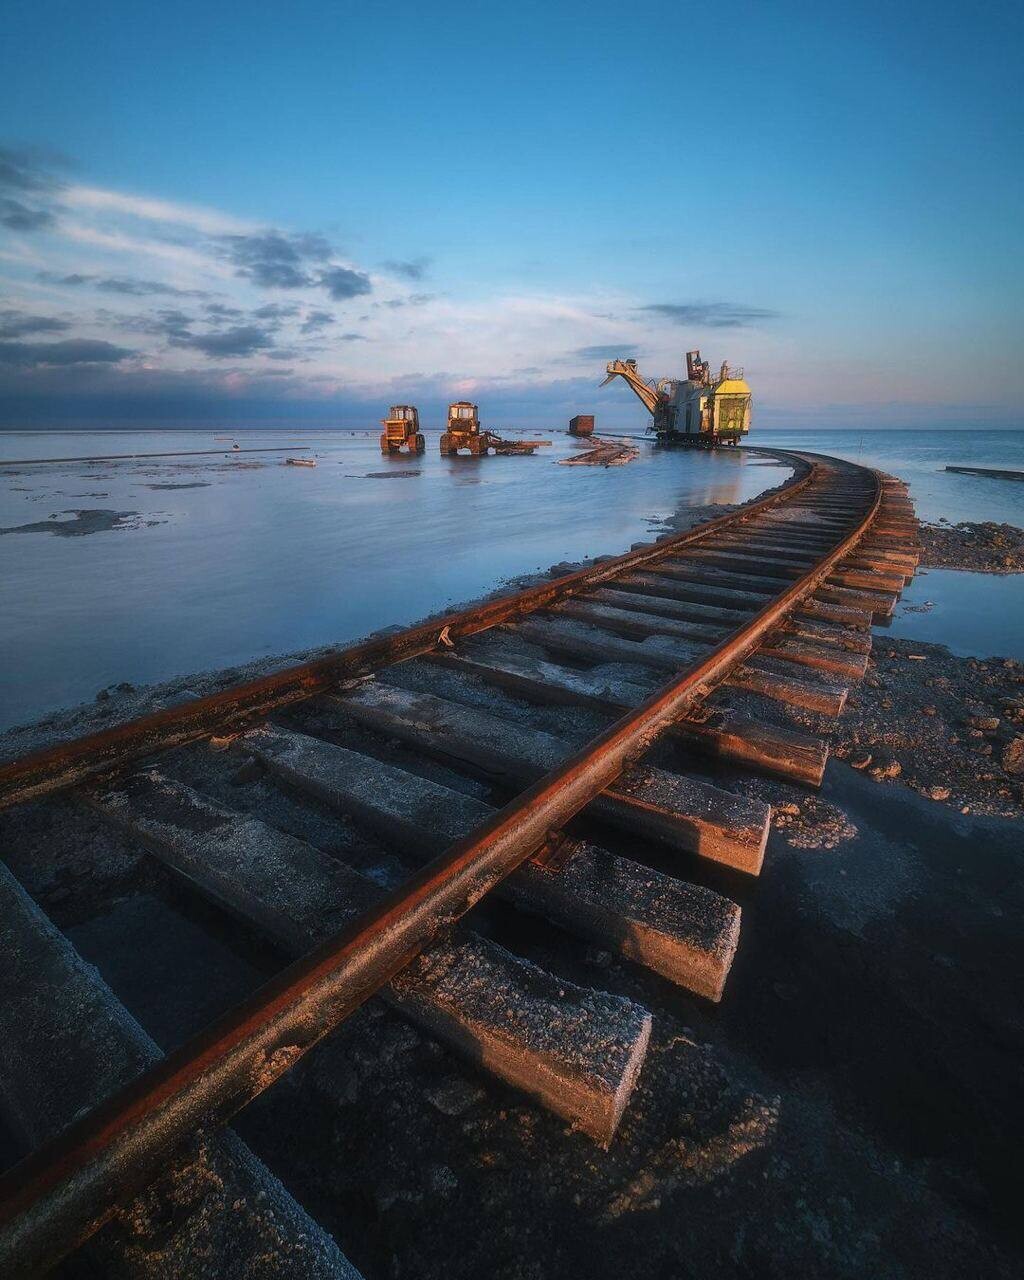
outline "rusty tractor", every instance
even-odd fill
[[[420,433],[417,407],[408,405],[396,405],[390,407],[388,417],[381,421],[384,428],[380,438],[381,453],[386,456],[398,453],[404,448],[414,454],[422,454],[425,450],[425,437]]]

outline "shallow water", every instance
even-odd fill
[[[441,459],[433,434],[422,457],[382,460],[375,432],[243,431],[232,437],[245,449],[284,445],[285,452],[0,467],[0,530],[0,647],[0,727],[23,722],[88,699],[113,682],[147,683],[331,643],[344,643],[387,625],[409,623],[447,605],[479,597],[506,579],[560,562],[620,552],[664,529],[666,519],[689,506],[743,501],[784,478],[787,469],[735,453],[704,454],[642,450],[637,462],[616,468],[560,467],[552,463],[581,447],[564,434],[532,458]],[[223,432],[0,432],[0,459],[226,448]],[[317,469],[284,466],[284,455],[311,446]]]
[[[904,592],[888,628],[881,634],[945,645],[956,655],[979,657],[1009,657],[1024,661],[1024,574],[1006,575],[987,574],[946,569],[922,569]]]
[[[1024,482],[962,475],[943,471],[948,464],[1024,471],[1024,430],[954,431],[874,430],[785,431],[769,430],[758,432],[751,443],[816,451],[871,465],[907,481],[919,516],[927,521],[994,521],[1024,527]]]

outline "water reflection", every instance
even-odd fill
[[[270,454],[4,467],[0,476],[0,529],[70,519],[64,512],[102,510],[125,516],[106,531],[60,538],[47,531],[0,535],[0,724],[18,723],[88,698],[114,681],[146,682],[359,637],[386,625],[407,623],[447,605],[476,598],[508,578],[562,562],[618,552],[662,529],[677,512],[692,506],[743,501],[784,476],[737,455],[642,451],[636,463],[617,468],[565,468],[553,464],[579,447],[566,435],[533,457],[441,459],[433,433],[422,456],[384,460],[371,433],[307,432],[318,468],[290,468]],[[212,432],[0,433],[0,457],[10,458],[216,448]],[[295,431],[235,433],[241,448],[296,444]],[[401,484],[370,477],[394,471]]]

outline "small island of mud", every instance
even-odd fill
[[[987,522],[961,522],[954,525],[941,521],[933,524],[921,522],[920,537],[923,548],[922,567],[948,568],[990,573],[1024,573],[1024,529],[1003,523]]]
[[[74,509],[52,514],[47,520],[0,528],[0,535],[20,533],[49,533],[63,537],[76,537],[105,532],[150,527],[164,522],[157,520],[144,520],[138,511],[119,512],[107,509]],[[70,515],[73,519],[61,519]]]

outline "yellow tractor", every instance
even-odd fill
[[[406,447],[410,453],[421,454],[425,452],[425,439],[419,429],[418,409],[414,406],[404,405],[391,406],[387,419],[381,420],[384,428],[380,438],[381,453],[386,456],[398,453]]]
[[[469,402],[456,402],[449,405],[447,431],[440,436],[440,452],[442,456],[457,454],[460,449],[466,449],[474,456],[485,456],[491,442],[489,433],[481,433],[478,412],[478,406]]]

